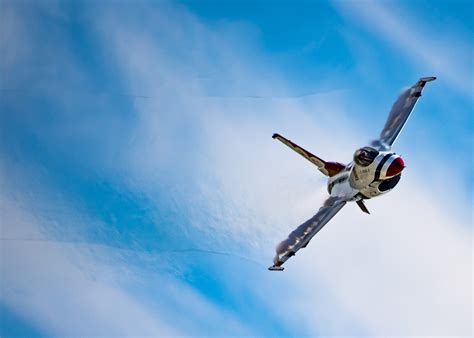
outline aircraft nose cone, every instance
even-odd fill
[[[405,167],[405,165],[403,160],[401,157],[397,157],[390,165],[387,170],[387,174],[386,175],[390,177],[390,176],[394,176],[400,173]]]

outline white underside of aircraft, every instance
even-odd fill
[[[335,162],[327,162],[307,151],[279,134],[274,134],[272,138],[277,139],[317,166],[322,173],[329,177],[328,186],[329,197],[324,204],[314,216],[294,230],[286,239],[277,245],[273,265],[268,268],[273,271],[280,271],[284,269],[282,265],[299,250],[306,247],[315,234],[350,201],[355,201],[363,212],[370,213],[365,205],[364,200],[379,196],[392,190],[400,180],[401,173],[405,166],[402,158],[390,149],[409,117],[426,83],[435,80],[437,77],[424,77],[411,87],[401,93],[393,105],[385,125],[378,140],[373,141],[370,145],[359,149],[355,152],[353,161],[346,165]]]

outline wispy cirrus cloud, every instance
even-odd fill
[[[432,197],[433,189],[422,182],[426,168],[414,160],[399,187],[388,196],[369,202],[370,218],[349,204],[312,242],[310,246],[291,261],[283,274],[270,274],[265,268],[273,256],[274,245],[317,210],[326,193],[323,179],[313,166],[270,139],[272,132],[281,132],[324,158],[342,161],[351,158],[352,152],[367,136],[358,111],[344,112],[355,99],[352,92],[325,93],[308,99],[295,99],[276,70],[267,65],[256,42],[244,33],[256,28],[227,21],[212,26],[187,11],[185,7],[172,4],[143,5],[131,7],[127,4],[101,5],[80,12],[97,51],[99,62],[68,52],[70,37],[60,32],[45,55],[34,41],[48,32],[39,29],[15,39],[24,64],[31,65],[31,56],[21,44],[33,44],[38,61],[60,77],[46,77],[40,71],[28,73],[42,87],[47,106],[36,106],[39,116],[32,116],[32,108],[9,96],[5,113],[25,112],[21,118],[9,115],[3,119],[11,127],[6,139],[12,144],[21,139],[20,146],[2,149],[6,175],[18,178],[9,180],[9,189],[16,197],[3,200],[6,229],[22,236],[40,235],[53,242],[26,243],[10,242],[1,264],[10,274],[4,282],[3,302],[50,334],[125,334],[288,335],[470,335],[471,265],[469,231],[442,201]],[[84,89],[97,88],[147,97],[125,97],[84,102]],[[166,254],[165,249],[193,247],[210,249],[228,256]],[[48,15],[68,23],[71,15],[60,6]],[[95,327],[81,327],[86,314],[82,309],[91,309]],[[47,87],[67,87],[71,82],[78,86],[69,93],[47,91]],[[288,94],[287,98],[264,98],[275,89]],[[33,182],[42,182],[37,194],[31,194]],[[22,201],[31,213],[17,207],[14,201]],[[45,225],[45,220],[55,220],[56,227]],[[15,12],[17,24],[26,20]],[[248,97],[248,93],[258,93],[259,99]],[[35,147],[26,141],[31,133]],[[97,73],[104,78],[97,86]],[[30,168],[24,173],[15,166]]]
[[[405,57],[409,62],[430,75],[436,75],[447,81],[460,92],[472,99],[473,87],[472,78],[473,60],[472,62],[473,52],[471,41],[472,37],[468,31],[460,31],[454,28],[450,28],[446,32],[446,25],[439,25],[435,22],[428,22],[424,20],[423,8],[420,12],[409,11],[410,6],[399,3],[368,1],[335,1],[335,6],[341,13],[351,20],[361,23],[374,34],[387,42],[397,52]]]
[[[190,336],[198,333],[208,335],[223,331],[224,326],[230,332],[244,335],[252,332],[229,313],[214,304],[205,296],[196,291],[182,280],[182,271],[167,252],[153,252],[139,246],[117,240],[116,229],[69,200],[62,191],[47,184],[48,178],[43,169],[35,166],[25,167],[11,160],[1,162],[9,182],[3,182],[0,196],[1,216],[1,264],[2,274],[0,300],[4,307],[45,335],[87,336],[106,335],[133,336]],[[105,241],[91,235],[103,232],[109,239]],[[10,335],[2,326],[2,335]]]
[[[293,261],[285,277],[285,289],[258,290],[262,282],[255,281],[255,294],[264,299],[279,316],[285,317],[296,333],[400,335],[439,334],[469,334],[470,302],[463,296],[470,293],[469,230],[437,200],[432,198],[422,180],[423,163],[411,165],[413,172],[405,175],[403,184],[390,196],[371,202],[376,214],[367,219],[350,205],[321,233],[309,249]],[[162,154],[163,143],[178,139],[158,136],[162,123],[155,117],[156,112],[168,111],[167,96],[136,107],[143,119],[137,127],[142,138],[139,147],[130,149],[139,177],[145,173],[158,173],[163,161],[172,166],[181,161],[182,154],[189,154],[193,170],[191,182],[197,183],[193,189],[193,225],[209,234],[212,246],[222,249],[231,247],[251,248],[253,254],[271,261],[271,248],[295,226],[302,222],[301,215],[311,216],[324,198],[324,182],[315,178],[311,165],[275,145],[269,137],[274,131],[280,131],[327,158],[338,159],[348,158],[362,136],[355,130],[364,130],[360,123],[344,113],[345,102],[352,102],[351,93],[342,92],[320,95],[314,101],[235,98],[206,98],[207,88],[203,86],[194,87],[193,73],[183,72],[175,82],[172,98],[185,105],[178,115],[196,122],[194,132],[185,136],[190,139],[168,144],[177,152],[159,160],[140,161],[143,151]],[[150,91],[164,78],[173,78],[174,68],[159,66],[161,77],[153,75],[154,66],[171,62],[185,64],[199,60],[199,49],[177,60],[172,52],[162,53],[153,50],[153,31],[127,46],[123,43],[122,32],[118,29],[115,40],[111,39],[126,78],[144,85],[143,90]],[[237,83],[249,83],[256,90],[266,91],[268,84],[257,71],[235,68],[235,58],[242,62],[243,56],[230,45],[217,43],[210,46],[228,57],[218,58],[223,65],[227,62]],[[215,32],[209,33],[204,29],[187,44],[192,47],[195,41],[210,41]],[[175,26],[171,23],[167,30],[182,30],[182,36],[189,36],[186,25]],[[180,123],[167,129],[166,134],[180,135]],[[137,26],[122,27],[132,35]],[[202,99],[188,94],[194,91],[202,93]],[[274,299],[270,290],[278,292],[278,297]],[[337,129],[327,129],[337,121]],[[225,83],[218,75],[214,81]],[[451,288],[464,291],[452,293]],[[314,320],[316,311],[320,320]],[[158,177],[146,174],[149,179]],[[302,327],[295,328],[297,321]]]
[[[105,250],[89,245],[81,245],[75,241],[64,242],[60,239],[51,239],[43,233],[48,227],[44,222],[49,218],[61,224],[68,222],[77,222],[77,217],[72,210],[71,218],[61,219],[56,214],[40,215],[27,212],[33,206],[25,201],[25,197],[18,194],[14,197],[21,199],[22,207],[8,196],[2,188],[1,204],[2,220],[2,272],[2,287],[0,299],[5,306],[45,334],[52,335],[120,335],[128,336],[145,335],[179,335],[183,332],[160,320],[151,310],[139,302],[113,282],[115,272],[109,266],[98,263],[90,256],[111,254]]]

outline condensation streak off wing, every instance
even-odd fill
[[[281,265],[294,255],[300,249],[305,247],[316,233],[320,231],[323,227],[346,203],[344,200],[336,197],[329,197],[319,210],[317,214],[307,221],[302,224],[289,235],[287,239],[286,239],[276,246],[276,255],[274,259],[274,264],[269,270],[282,270]]]
[[[417,102],[426,83],[435,80],[437,77],[426,77],[422,78],[411,87],[402,92],[401,94],[395,102],[392,107],[385,125],[380,135],[380,139],[372,142],[372,145],[380,149],[385,148],[389,149],[391,147],[407,121],[416,103]]]

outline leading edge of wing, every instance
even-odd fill
[[[274,262],[273,266],[269,267],[269,270],[275,270],[282,271],[283,269],[282,265],[290,258],[295,255],[298,250],[307,246],[307,245],[314,235],[320,231],[324,226],[326,224],[338,213],[346,203],[346,201],[337,197],[329,197],[314,216],[302,224],[292,232],[289,234],[288,238],[278,244],[276,248],[276,255],[273,261]]]
[[[373,141],[371,145],[381,149],[387,150],[391,147],[406,123],[416,103],[417,102],[426,83],[436,80],[436,77],[432,76],[430,77],[422,77],[412,86],[402,92],[394,103],[388,116],[387,120],[378,140]]]

